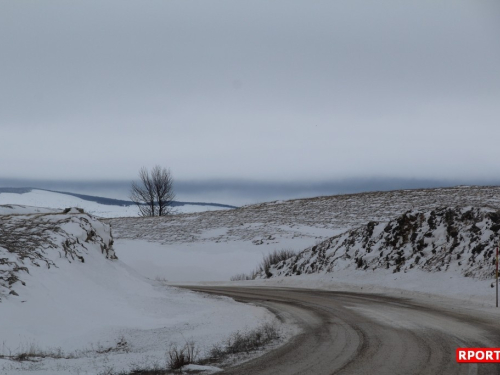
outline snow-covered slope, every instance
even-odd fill
[[[262,255],[274,250],[287,249],[299,251],[331,237],[372,221],[387,222],[409,210],[429,211],[442,206],[458,207],[469,206],[488,206],[500,210],[500,187],[485,187],[471,186],[450,188],[409,190],[342,195],[264,203],[231,210],[178,215],[164,218],[118,218],[106,220],[112,225],[115,236],[120,246],[122,259],[140,272],[151,277],[160,276],[172,281],[211,281],[226,280],[238,273],[250,273],[262,259]]]
[[[27,274],[33,273],[35,268],[59,268],[61,263],[84,262],[86,257],[95,257],[98,253],[107,259],[117,259],[112,246],[113,242],[109,225],[105,224],[86,214],[80,209],[73,208],[57,213],[32,213],[0,215],[0,299],[7,294],[18,295],[21,288],[26,285],[25,281]],[[26,212],[28,207],[20,207],[16,210],[14,206],[10,207],[13,212]],[[9,208],[0,206],[3,212]],[[14,288],[20,288],[17,292]]]
[[[278,263],[261,273],[260,277],[270,277],[320,273],[334,273],[341,270],[352,269],[364,270],[371,273],[380,269],[407,273],[414,269],[432,272],[447,272],[451,275],[460,275],[482,280],[493,278],[495,273],[495,249],[500,238],[500,212],[492,209],[467,207],[461,208],[443,207],[432,211],[423,211],[417,210],[409,211],[387,223],[372,222],[334,237],[308,248],[297,255]]]
[[[163,365],[170,345],[183,346],[187,340],[193,340],[202,354],[214,343],[222,341],[238,330],[250,329],[273,317],[267,310],[234,302],[230,299],[209,297],[165,286],[164,280],[153,281],[145,279],[121,261],[108,225],[74,208],[64,212],[55,212],[11,205],[0,209],[9,213],[0,216],[0,336],[2,344],[0,348],[0,374],[99,374],[111,369],[117,372],[130,370],[132,364],[150,366],[156,363]],[[13,360],[17,355],[30,354],[27,361]]]
[[[58,193],[35,189],[31,190],[27,189],[24,193],[0,192],[0,205],[21,205],[56,209],[60,211],[68,207],[76,207],[81,208],[86,212],[96,216],[105,217],[134,216],[138,215],[137,208],[132,206],[125,206],[105,205],[94,202],[84,200],[70,195]]]
[[[60,209],[49,208],[39,207],[20,205],[10,205],[6,204],[4,205],[0,205],[0,215],[13,215],[24,214],[47,213],[57,213],[61,211]]]
[[[130,202],[91,196],[69,193],[56,192],[29,188],[0,188],[0,205],[22,205],[57,209],[61,210],[67,207],[78,207],[95,216],[110,218],[113,217],[137,217],[139,213],[137,207]],[[218,204],[200,203],[174,202],[174,213],[188,213],[218,210],[225,210],[232,207]]]
[[[118,238],[141,239],[165,243],[222,242],[237,240],[254,242],[255,245],[266,243],[279,243],[279,238],[297,238],[307,236],[312,243],[318,239],[331,237],[333,231],[352,228],[373,221],[388,221],[410,209],[432,209],[442,206],[468,206],[500,208],[500,187],[474,187],[465,187],[391,191],[331,196],[264,203],[242,207],[237,209],[212,212],[204,212],[158,218],[119,218],[108,220],[113,226],[115,234]]]

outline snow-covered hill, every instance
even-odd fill
[[[500,211],[491,209],[470,207],[458,208],[444,207],[430,211],[412,210],[388,222],[372,222],[328,239],[308,248],[297,255],[278,263],[261,273],[260,278],[318,273],[322,274],[351,269],[372,272],[380,269],[406,273],[414,269],[432,272],[447,272],[451,275],[460,275],[481,280],[492,279],[495,274],[495,249],[500,239]]]
[[[120,246],[122,259],[142,273],[151,277],[158,275],[173,281],[206,281],[227,280],[235,274],[251,272],[262,259],[262,255],[280,249],[299,251],[331,237],[372,221],[386,222],[410,210],[430,211],[442,206],[457,207],[473,206],[478,207],[488,206],[494,209],[500,209],[500,187],[486,187],[470,186],[464,187],[391,191],[331,196],[264,203],[231,210],[185,214],[162,218],[118,218],[106,220],[112,225],[115,236]]]
[[[39,209],[34,209],[34,213],[26,212],[28,207],[0,206],[0,210],[4,212],[11,210],[10,214],[0,214],[0,299],[8,294],[13,295],[19,295],[21,286],[26,286],[25,278],[29,273],[33,274],[35,268],[49,269],[61,267],[61,263],[85,262],[85,258],[95,257],[98,253],[107,259],[117,259],[112,246],[113,241],[109,225],[100,222],[91,216],[84,213],[82,209],[72,208],[62,212],[38,213]]]
[[[130,370],[132,365],[150,367],[155,364],[165,365],[167,351],[171,345],[183,346],[187,340],[193,340],[202,354],[213,344],[225,340],[236,331],[254,328],[274,317],[268,311],[254,306],[244,305],[225,298],[214,298],[165,286],[165,280],[152,281],[144,278],[120,260],[119,247],[114,243],[109,225],[75,208],[70,209],[65,212],[21,206],[0,206],[0,339],[0,374],[104,374],[110,369],[117,372]]]
[[[500,208],[500,187],[487,187],[471,186],[450,188],[405,190],[329,196],[313,198],[270,202],[246,206],[237,209],[214,212],[204,212],[158,218],[119,218],[108,220],[112,224],[117,238],[142,239],[164,243],[188,243],[214,241],[221,242],[238,240],[254,242],[256,245],[268,242],[278,244],[281,238],[308,237],[313,243],[318,239],[331,237],[333,231],[352,228],[373,221],[388,221],[411,209],[431,210],[443,206],[456,207],[467,206]]]
[[[111,217],[137,217],[139,213],[137,208],[133,202],[65,192],[60,192],[28,188],[0,188],[0,205],[6,205],[10,204],[59,209],[63,209],[67,207],[78,207],[95,216],[110,218]],[[223,210],[235,208],[232,206],[214,203],[190,202],[173,202],[174,213],[188,213],[218,210]]]

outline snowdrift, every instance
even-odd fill
[[[430,272],[448,272],[480,280],[485,280],[495,277],[495,249],[500,238],[500,212],[490,208],[458,207],[442,207],[431,211],[411,210],[388,222],[380,222],[372,221],[365,225],[328,239],[306,249],[297,255],[272,266],[260,273],[259,277],[265,278],[306,274],[333,273],[347,269],[373,271],[381,269],[389,270],[393,273],[406,273],[414,269]]]
[[[0,373],[21,374],[27,372],[41,374],[105,373],[111,369],[116,372],[129,371],[135,365],[165,364],[166,352],[172,345],[182,347],[188,341],[193,341],[202,354],[212,345],[226,339],[235,332],[255,328],[275,317],[264,308],[238,303],[228,298],[211,297],[166,286],[164,280],[150,280],[143,277],[116,257],[110,226],[78,209],[71,209],[60,212],[24,206],[12,206],[0,206],[0,294],[0,328],[2,344],[0,348]],[[15,360],[27,356],[29,360]]]
[[[112,246],[113,242],[110,226],[101,222],[86,213],[81,209],[67,209],[62,212],[51,212],[47,210],[33,209],[23,206],[0,206],[2,212],[9,212],[9,214],[0,215],[0,300],[8,295],[19,295],[15,288],[20,285],[26,286],[26,276],[34,268],[58,268],[61,263],[85,262],[85,258],[98,254],[109,260],[117,259]]]

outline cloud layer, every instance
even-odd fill
[[[303,181],[378,176],[431,178],[486,179],[499,174],[498,151],[500,107],[500,4],[496,1],[477,0],[409,1],[263,1],[133,1],[5,2],[0,6],[0,66],[2,73],[0,88],[0,170],[3,177],[30,178],[133,179],[141,166],[168,165],[179,179],[223,178]]]

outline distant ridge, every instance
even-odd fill
[[[52,190],[46,189],[25,187],[17,188],[6,187],[4,188],[0,188],[0,193],[8,193],[23,194],[31,192],[33,190],[39,190],[68,195],[72,196],[88,201],[90,201],[105,205],[118,206],[132,206],[136,204],[131,201],[108,198],[88,195],[66,192]],[[172,207],[178,207],[186,205],[209,206],[216,207],[233,209],[238,207],[230,205],[221,204],[217,203],[195,202],[184,202],[174,201],[172,203]]]

